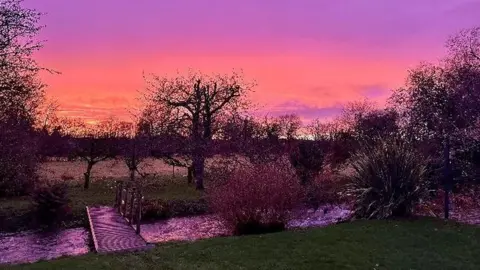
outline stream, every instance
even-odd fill
[[[49,260],[64,256],[73,256],[85,254],[91,251],[90,242],[90,232],[84,228],[75,228],[54,232],[37,232],[31,231],[15,233],[0,233],[0,264],[9,264],[30,263],[42,260]],[[148,243],[160,243],[172,241],[192,241],[200,239],[224,236],[229,236],[230,232],[226,229],[217,217],[213,215],[198,216],[177,218],[173,218],[148,224],[143,224],[141,230],[141,235]],[[299,211],[291,221],[286,226],[290,229],[323,226],[334,223],[346,217],[351,212],[339,207],[335,207],[324,212],[323,208],[316,211],[310,210]]]

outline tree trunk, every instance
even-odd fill
[[[452,186],[452,181],[451,176],[452,178],[450,159],[450,138],[447,136],[445,140],[444,147],[444,195],[445,193],[444,200],[444,215],[445,219],[449,219],[450,201],[449,194],[451,190]]]
[[[194,179],[193,172],[193,166],[189,166],[188,168],[187,166],[187,183],[190,184],[193,182],[193,177]]]
[[[135,180],[135,168],[131,168],[133,169],[130,169],[130,179],[133,183]]]
[[[203,180],[204,176],[205,157],[204,156],[200,154],[201,155],[197,155],[193,160],[193,171],[195,178],[196,189],[199,190],[203,190],[204,188]]]
[[[91,171],[93,167],[94,163],[92,162],[88,162],[87,167],[87,169],[85,173],[84,174],[84,189],[88,189],[90,185],[90,181]]]

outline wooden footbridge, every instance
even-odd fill
[[[137,251],[146,249],[150,247],[140,235],[141,229],[141,217],[143,197],[141,188],[139,184],[128,181],[117,181],[116,186],[116,195],[114,207],[105,206],[91,207],[86,208],[93,240],[96,252],[100,253],[104,253],[124,251]]]

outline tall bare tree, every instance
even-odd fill
[[[36,37],[42,27],[38,24],[41,14],[34,10],[23,7],[21,0],[2,0],[0,4],[0,131],[0,194],[18,194],[27,192],[36,178],[36,138],[33,134],[33,125],[35,121],[36,110],[43,97],[43,85],[38,78],[38,73],[41,69],[33,57],[34,52],[41,48],[42,44]]]
[[[153,106],[159,106],[167,108],[169,123],[173,123],[173,130],[180,135],[188,138],[191,148],[190,155],[195,176],[196,188],[200,190],[204,189],[204,175],[205,161],[213,138],[218,131],[217,120],[224,115],[230,115],[238,113],[247,107],[247,93],[252,90],[253,84],[246,82],[242,74],[238,73],[219,75],[208,75],[197,72],[189,72],[186,76],[179,75],[173,78],[152,75],[147,80],[148,85],[146,93],[146,100]]]

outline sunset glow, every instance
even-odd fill
[[[138,93],[144,86],[142,73],[167,74],[192,68],[204,71],[225,73],[235,69],[242,69],[248,79],[254,80],[259,84],[250,98],[265,106],[261,109],[272,114],[297,113],[306,121],[319,117],[328,118],[337,115],[343,103],[365,97],[383,103],[391,90],[402,85],[408,69],[423,61],[435,60],[444,54],[444,42],[449,35],[463,28],[474,26],[480,13],[480,2],[467,0],[345,1],[282,0],[278,1],[204,1],[188,0],[166,1],[89,0],[75,1],[45,0],[27,0],[25,5],[46,13],[41,23],[46,25],[40,36],[48,41],[36,57],[42,65],[60,71],[61,75],[41,74],[48,86],[47,93],[60,101],[62,115],[94,120],[112,115],[128,120],[128,108],[135,106]]]

